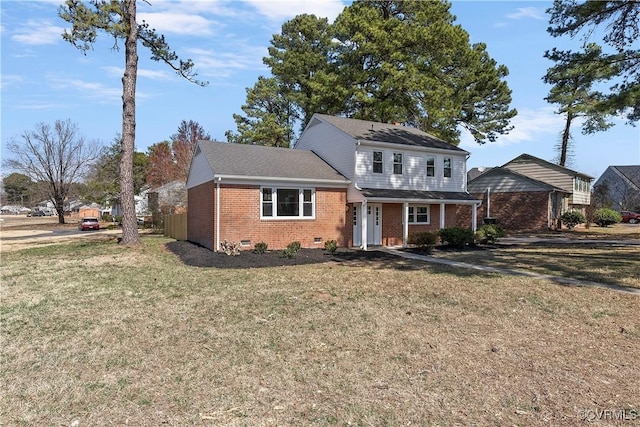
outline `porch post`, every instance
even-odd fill
[[[403,205],[403,221],[403,248],[406,248],[408,244],[408,219],[409,205],[406,201]]]
[[[474,203],[472,206],[472,222],[471,227],[472,225],[472,231],[475,233],[477,230],[477,211],[478,205]]]
[[[368,243],[367,240],[367,232],[368,228],[367,221],[367,201],[365,198],[362,203],[361,214],[361,243],[362,249],[366,251]]]
[[[439,225],[439,229],[441,229],[445,228],[445,212],[446,212],[444,203],[441,203],[440,206],[440,212]]]

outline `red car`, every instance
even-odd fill
[[[622,222],[625,223],[635,224],[640,223],[640,213],[633,212],[629,211],[621,211],[620,213],[622,217]]]
[[[99,230],[99,223],[97,218],[93,217],[85,217],[87,218],[82,218],[81,222],[79,223],[78,228],[80,231],[93,230]]]

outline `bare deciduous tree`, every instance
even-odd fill
[[[54,204],[60,224],[64,224],[64,203],[70,192],[73,183],[81,179],[88,166],[97,159],[101,148],[100,144],[95,141],[88,142],[79,134],[77,126],[69,120],[57,120],[53,126],[45,123],[40,123],[36,125],[34,130],[23,132],[21,141],[14,139],[10,140],[7,146],[8,151],[14,156],[4,161],[7,167],[25,174],[35,181],[44,184],[47,198]]]

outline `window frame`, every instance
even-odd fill
[[[284,186],[260,186],[260,219],[265,220],[315,220],[316,216],[316,189],[312,187]],[[297,209],[298,215],[278,215],[280,208],[278,201],[278,195],[279,191],[292,191],[297,190]],[[271,215],[265,215],[265,205],[269,205],[271,209]],[[270,200],[265,200],[266,194],[270,194]],[[310,206],[310,215],[305,215],[309,210]]]
[[[435,177],[436,164],[436,160],[435,156],[430,156],[426,157],[426,176],[429,177]]]
[[[443,178],[451,178],[452,176],[453,163],[451,157],[446,157],[444,158],[443,159]]]
[[[403,153],[399,152],[393,152],[393,174],[396,175],[402,175],[403,173]],[[399,163],[397,160],[399,157]],[[399,167],[399,171],[398,173],[398,168],[396,167]]]
[[[430,205],[413,204],[408,206],[408,225],[421,225],[430,224],[431,215],[430,214]],[[418,221],[418,217],[427,215],[426,221]],[[418,208],[423,208],[426,210],[426,214],[424,213],[418,213]]]
[[[373,151],[372,154],[372,173],[377,174],[383,174],[384,172],[384,152],[382,151]],[[376,154],[377,154],[381,155],[379,161],[376,160]],[[380,170],[376,172],[376,166],[379,165]]]

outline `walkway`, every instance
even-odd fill
[[[410,259],[461,268],[472,269],[485,272],[500,274],[523,276],[529,277],[535,279],[540,279],[549,280],[567,286],[599,287],[609,289],[618,292],[640,296],[640,288],[634,288],[618,285],[609,284],[580,280],[558,276],[549,275],[519,270],[515,270],[478,265],[426,256],[408,252],[397,249],[380,247],[376,249],[384,252],[409,259]],[[503,243],[502,238],[499,242]]]

